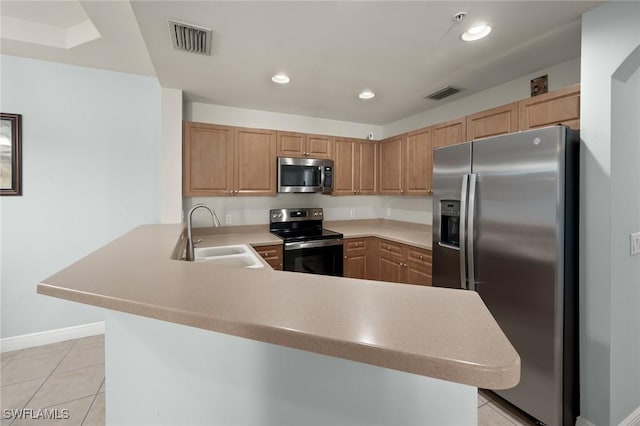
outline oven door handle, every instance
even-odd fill
[[[316,240],[300,242],[293,242],[284,244],[284,250],[292,250],[312,248],[335,246],[343,245],[343,239],[328,239],[326,240]]]

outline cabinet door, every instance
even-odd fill
[[[431,278],[432,260],[431,252],[423,249],[407,246],[406,267],[406,282],[410,284],[431,285]]]
[[[380,281],[385,281],[389,282],[402,283],[405,275],[404,270],[402,259],[397,257],[386,254],[381,253],[379,257],[379,277]]]
[[[399,283],[405,282],[404,255],[403,245],[401,244],[381,239],[379,242],[379,271],[380,280]]]
[[[551,126],[557,124],[563,124],[573,129],[580,129],[580,86],[576,85],[568,88],[536,96],[519,102],[519,130],[525,130],[542,127]]]
[[[403,177],[403,145],[404,135],[387,139],[379,142],[380,155],[379,168],[380,184],[379,182],[380,194],[401,194],[404,192]]]
[[[286,132],[277,131],[277,156],[286,157],[304,157],[306,140],[306,135],[302,133]]]
[[[432,187],[432,170],[433,166],[432,157],[432,153],[431,128],[425,128],[420,130],[408,133],[405,142],[404,193],[407,195],[430,195]]]
[[[458,119],[438,124],[432,127],[432,144],[434,149],[437,148],[463,143],[467,140],[466,117],[463,117]]]
[[[377,171],[378,161],[378,145],[376,142],[360,141],[357,145],[359,162],[357,182],[358,180],[358,193],[368,195],[378,193],[378,175]]]
[[[306,147],[307,157],[313,158],[324,159],[332,159],[333,138],[329,136],[319,135],[306,135]]]
[[[238,128],[235,146],[235,160],[234,191],[235,195],[276,195],[276,132],[269,130]]]
[[[259,255],[275,270],[282,270],[283,266],[283,247],[281,243],[276,245],[262,246],[254,246],[254,248]]]
[[[223,126],[192,122],[184,122],[183,127],[183,196],[212,196],[229,195],[233,187],[233,151],[235,131],[233,127]]]
[[[517,131],[518,127],[517,117],[518,115],[518,102],[491,109],[467,116],[467,140],[470,141],[476,139],[510,133]]]
[[[354,168],[356,164],[355,153],[355,140],[347,138],[334,138],[334,184],[333,195],[355,195],[355,191]]]
[[[367,252],[367,244],[366,239],[358,238],[360,239],[344,239],[344,277],[364,279],[367,278],[367,265],[368,261]]]

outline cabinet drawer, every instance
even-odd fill
[[[258,254],[275,270],[282,270],[283,249],[282,245],[273,245],[269,246],[263,246],[253,247]]]
[[[399,257],[403,257],[403,244],[402,244],[380,239],[380,250],[381,254],[394,255]]]
[[[346,252],[350,252],[356,250],[362,250],[367,248],[367,243],[366,239],[362,238],[363,239],[357,238],[359,239],[345,239],[344,242],[344,248]]]
[[[411,261],[430,264],[432,263],[432,259],[431,252],[427,250],[411,247],[409,247],[408,252],[408,260]]]

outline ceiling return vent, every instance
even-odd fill
[[[176,21],[169,20],[168,23],[172,44],[175,49],[199,54],[210,55],[211,49],[211,44],[212,30],[207,28],[197,26]]]
[[[425,98],[435,100],[440,100],[455,94],[461,91],[462,89],[457,88],[449,86],[447,86],[434,92],[426,96],[425,97]]]

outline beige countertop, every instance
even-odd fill
[[[324,221],[323,225],[328,229],[344,234],[344,238],[369,237],[377,237],[426,249],[431,250],[432,246],[432,229],[430,225],[425,225],[381,219],[373,219],[369,220],[337,221]]]
[[[172,259],[183,225],[142,225],[38,284],[38,293],[114,310],[177,323],[388,368],[489,389],[501,389],[516,386],[520,376],[520,358],[475,292],[276,271],[269,269],[239,269]],[[268,245],[282,242],[262,227],[221,229],[203,237],[203,244],[219,245],[245,243]],[[362,225],[362,231],[354,226],[345,236],[394,236]],[[326,222],[327,228],[342,232],[339,222]]]

